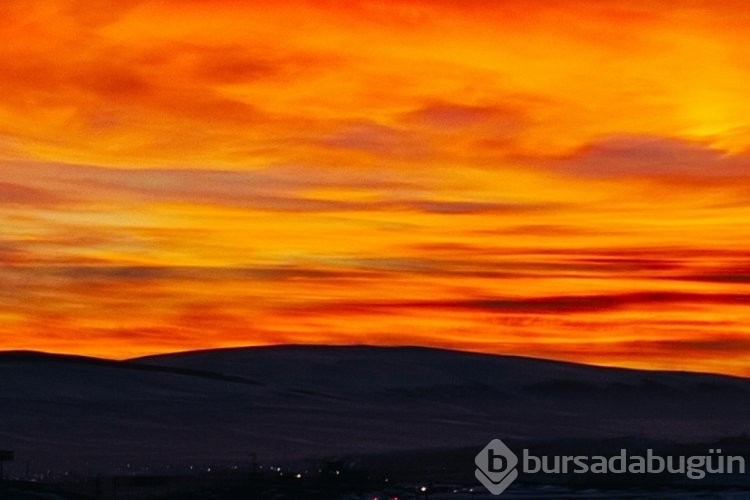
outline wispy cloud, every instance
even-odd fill
[[[685,178],[696,177],[701,179],[746,177],[750,171],[750,157],[744,154],[732,155],[703,143],[675,138],[652,136],[625,136],[610,138],[606,140],[587,145],[571,155],[559,161],[558,166],[562,173],[595,177],[632,177],[636,178],[653,177]]]

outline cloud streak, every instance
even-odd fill
[[[560,160],[559,167],[565,174],[604,178],[611,177],[632,177],[639,178],[650,177],[689,178],[694,177],[702,179],[723,178],[739,178],[746,177],[750,171],[750,158],[746,155],[731,155],[703,144],[691,141],[665,137],[631,136],[633,137],[613,137],[603,141],[585,146],[567,158]]]

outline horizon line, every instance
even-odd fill
[[[411,349],[495,358],[514,359],[606,370],[659,374],[712,376],[740,380],[750,380],[750,376],[717,372],[693,370],[674,370],[590,363],[545,357],[514,354],[505,354],[445,347],[411,344],[374,344],[356,343],[346,344],[316,343],[307,344],[303,343],[280,343],[276,344],[223,346],[160,352],[128,358],[117,358],[68,352],[31,349],[0,349],[0,361],[6,355],[28,355],[55,358],[65,358],[117,364],[139,364],[138,361],[150,358],[166,357],[202,353],[283,348],[327,349],[339,349],[354,348],[379,350]]]

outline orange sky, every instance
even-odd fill
[[[36,349],[123,358],[143,354],[205,347],[283,343],[415,344],[637,367],[701,370],[750,375],[750,12],[744,2],[511,0],[271,1],[5,0],[0,13],[0,349]]]

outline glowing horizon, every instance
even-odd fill
[[[510,2],[428,0],[287,2],[215,0],[105,1],[93,8],[80,0],[55,0],[36,5],[12,0],[2,6],[0,98],[0,349],[31,349],[119,358],[189,349],[287,343],[422,345],[630,367],[708,371],[750,376],[750,183],[749,12],[743,3],[571,1]]]

